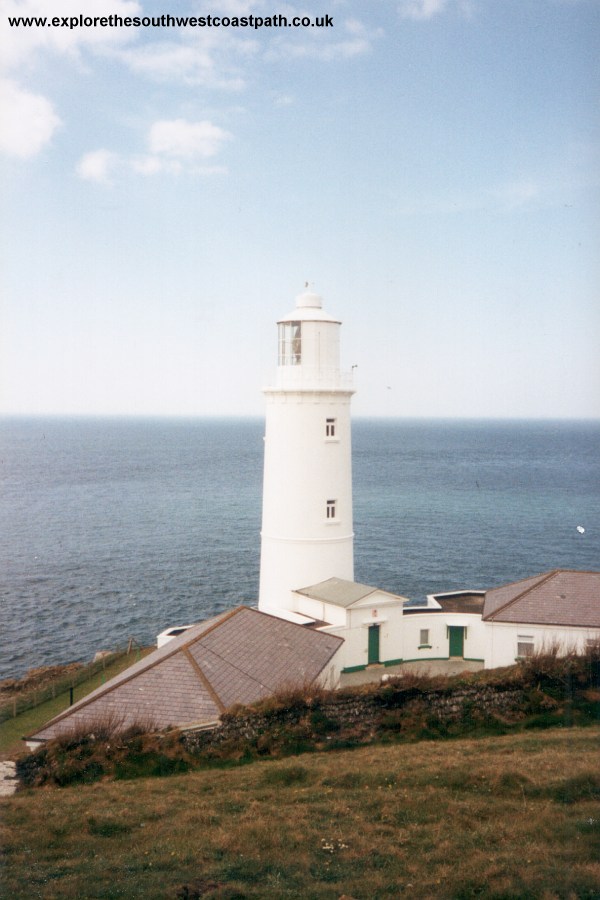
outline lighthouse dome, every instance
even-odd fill
[[[328,322],[340,324],[339,320],[328,315],[322,308],[322,298],[315,292],[311,290],[306,286],[305,290],[296,296],[294,310],[277,321],[281,323],[295,321],[315,321]]]
[[[322,308],[322,298],[317,294],[307,288],[297,296],[295,301],[297,308]]]

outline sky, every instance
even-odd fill
[[[326,311],[342,320],[342,365],[355,367],[355,416],[571,418],[600,417],[600,66],[600,0],[311,0],[303,5],[271,0],[81,0],[0,0],[0,250],[0,414],[15,415],[260,416],[276,362],[276,319],[290,312],[306,281],[323,297]],[[9,28],[8,16],[204,15],[332,16],[332,28]]]

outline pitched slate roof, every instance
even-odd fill
[[[482,620],[515,623],[600,628],[600,572],[591,572],[568,570],[555,570],[490,590],[486,592]]]
[[[159,729],[174,726],[181,727],[215,721],[224,710],[235,703],[249,704],[286,687],[314,681],[343,643],[342,638],[303,627],[247,607],[238,608],[192,627],[123,672],[53,719],[28,740],[46,740],[77,727],[84,727],[114,717],[123,728],[141,721]]]

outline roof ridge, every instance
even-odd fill
[[[245,677],[267,690],[275,690],[272,686],[265,683],[256,677],[252,675],[212,648],[206,647],[206,651],[211,653],[219,659],[227,663],[239,672]],[[260,616],[266,615],[288,625],[305,630],[304,626],[285,620],[273,615],[251,607],[241,606],[235,611],[244,610],[257,614]],[[339,648],[339,647],[332,650],[328,658],[322,665],[317,674],[318,676],[330,661],[332,657]],[[320,633],[329,638],[333,637],[343,643],[344,639],[337,635],[326,635],[322,632],[312,631],[313,634]],[[199,643],[204,636],[204,634],[197,639]]]
[[[577,569],[559,568],[554,570],[553,569],[554,574],[560,574],[564,573],[573,574],[599,575],[600,575],[600,570],[595,570],[583,569],[585,570]]]
[[[261,681],[257,678],[251,675],[224,656],[216,651],[212,648],[207,647],[205,650],[211,653],[219,659],[229,664],[239,672],[249,679],[267,690],[271,690],[270,686]],[[263,615],[268,615],[257,609],[253,609],[252,607],[240,606],[233,611],[237,612],[241,610],[248,610],[262,616]],[[287,624],[295,625],[297,627],[304,628],[296,623],[290,623],[273,615],[272,617]],[[208,631],[204,633],[198,638],[198,643]]]
[[[284,622],[288,625],[292,625],[303,630],[307,628],[307,626],[300,623],[294,622],[277,615],[273,612],[268,612],[264,610],[261,610],[255,607],[248,607],[244,606],[239,608],[241,608],[257,614],[261,616],[267,616],[278,621]],[[327,633],[326,637],[333,637],[344,643],[345,639],[337,635]],[[319,629],[311,628],[314,633],[325,634],[325,632],[321,632]]]
[[[184,655],[189,646],[205,634],[209,633],[222,622],[227,620],[242,609],[247,608],[241,605],[224,614],[198,637],[189,639],[188,641],[174,648],[149,664],[142,671],[146,672],[170,658],[174,656],[179,652],[184,651]],[[100,689],[95,689],[91,693],[50,720],[44,727],[45,728],[57,724],[74,711],[75,704],[78,710],[83,709],[92,703],[97,699],[96,691]],[[104,696],[111,693],[137,676],[140,672],[131,672],[116,684],[106,686],[101,695]],[[119,676],[114,676],[115,679]]]
[[[545,575],[541,574],[538,581],[526,588],[510,600],[500,606],[487,616],[481,618],[487,621],[492,620],[498,613],[503,612],[525,596],[534,589],[536,589],[557,575],[560,570],[554,569]],[[529,579],[521,579],[525,581]],[[514,584],[518,584],[518,582],[514,582]]]
[[[241,610],[246,608],[248,608],[241,604],[240,605],[222,614],[218,615],[212,625],[205,629],[201,634],[194,638],[190,638],[187,642],[183,643],[178,649],[187,649],[192,644],[201,638],[210,633],[217,627],[231,618]]]
[[[267,690],[273,690],[270,686],[247,672],[239,666],[234,663],[228,658],[211,648],[204,648],[206,652],[208,652],[229,665],[244,676]],[[223,710],[227,707],[223,706]],[[221,703],[220,699],[218,703]]]
[[[224,712],[226,707],[213,687],[210,681],[203,671],[200,665],[191,653],[189,647],[183,648],[183,653],[192,665],[193,669],[197,672],[203,685],[209,693],[215,704],[221,713]]]

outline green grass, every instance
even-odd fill
[[[228,769],[210,769],[158,780],[112,781],[63,788],[28,789],[2,802],[2,836],[4,867],[0,880],[1,898],[168,898],[337,900],[343,895],[361,900],[404,897],[570,900],[600,898],[600,725],[581,729],[552,729],[477,739],[366,746],[353,750],[306,754],[300,758],[263,761]]]
[[[33,733],[52,718],[68,708],[70,696],[67,690],[56,697],[0,723],[0,753],[9,754],[23,750],[22,737]],[[74,687],[74,702],[78,701],[110,679],[133,664],[154,648],[148,648],[117,659],[112,663],[107,664],[106,668],[98,672],[90,678]]]

